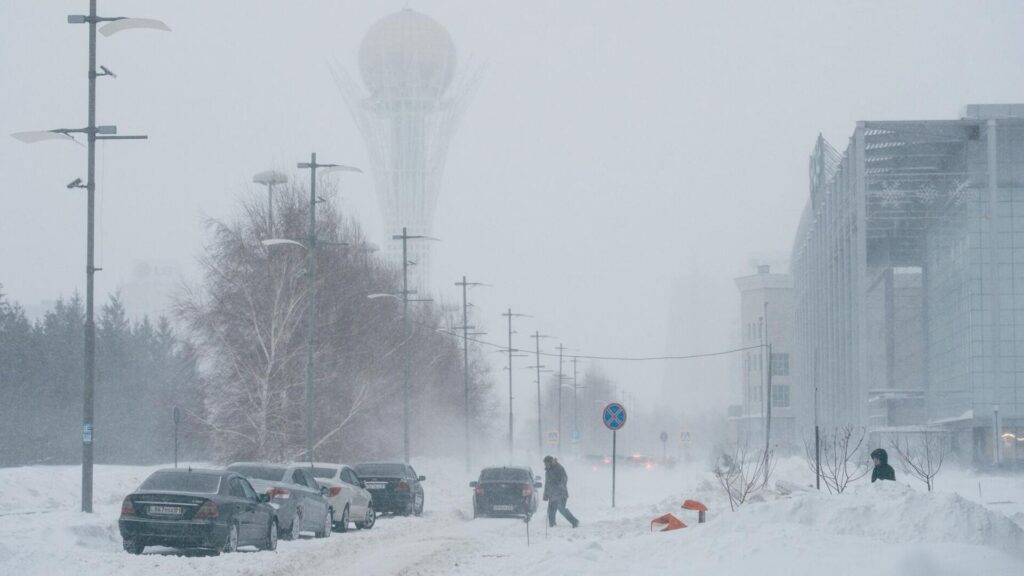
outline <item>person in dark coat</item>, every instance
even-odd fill
[[[886,450],[879,448],[872,451],[870,455],[874,463],[874,467],[871,478],[872,484],[877,480],[886,480],[895,481],[895,472],[891,465],[888,464],[888,456]]]
[[[560,512],[565,519],[569,521],[574,529],[580,523],[566,507],[566,503],[569,496],[567,486],[567,474],[563,466],[553,457],[549,455],[544,457],[545,473],[545,480],[543,500],[548,502],[548,518],[549,526],[554,527],[556,523],[556,512]]]

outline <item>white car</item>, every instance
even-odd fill
[[[334,528],[340,532],[346,532],[351,521],[358,529],[370,529],[375,525],[376,515],[371,495],[352,467],[343,464],[313,463],[312,468],[313,476],[320,485],[327,488],[325,495],[334,513]]]

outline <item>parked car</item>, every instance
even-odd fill
[[[146,546],[155,545],[179,548],[204,548],[233,553],[239,546],[252,545],[262,550],[276,550],[278,535],[278,518],[266,494],[258,494],[244,477],[234,472],[192,469],[163,469],[153,473],[133,492],[124,498],[118,524],[125,550],[133,554],[141,554]]]
[[[334,521],[332,510],[324,495],[328,489],[320,487],[309,472],[309,464],[296,464],[250,463],[243,462],[230,464],[226,469],[245,476],[256,490],[269,496],[271,505],[275,507],[280,524],[281,538],[294,539],[303,531],[313,532],[316,538],[330,537]]]
[[[379,512],[388,512],[405,516],[422,514],[424,506],[424,493],[422,484],[427,478],[417,475],[411,466],[403,463],[383,462],[358,464],[354,466],[356,473],[364,482],[373,499],[375,509]]]
[[[528,520],[536,512],[538,505],[537,489],[542,488],[539,476],[535,476],[531,468],[525,467],[491,467],[482,469],[478,481],[470,482],[470,487],[474,488],[473,503],[473,518],[484,516],[523,516]]]
[[[335,529],[341,532],[347,532],[350,520],[359,529],[369,529],[374,526],[376,517],[372,496],[353,468],[344,464],[313,463],[311,473],[319,484],[328,488],[326,495],[329,504],[334,511]]]

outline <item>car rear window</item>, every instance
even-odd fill
[[[497,468],[485,469],[481,472],[481,481],[502,481],[529,482],[532,480],[528,471],[520,469]]]
[[[283,480],[286,471],[286,467],[248,465],[235,465],[227,467],[228,469],[246,477],[268,481],[279,482]]]
[[[220,475],[183,471],[155,472],[141,484],[140,490],[172,491],[205,494],[214,494],[219,492],[220,480]]]
[[[328,468],[315,468],[315,467],[311,469],[314,478],[329,479],[333,478],[336,474],[336,470]]]
[[[406,473],[406,468],[404,464],[392,464],[384,463],[382,464],[360,464],[355,466],[356,471],[359,476],[371,477],[376,476],[384,476],[403,477]]]

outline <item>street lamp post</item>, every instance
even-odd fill
[[[308,237],[306,244],[291,239],[263,239],[262,244],[266,246],[289,244],[305,248],[307,263],[307,287],[306,324],[307,328],[306,341],[307,354],[306,363],[305,404],[305,449],[307,457],[312,464],[314,458],[313,443],[313,427],[314,385],[313,381],[314,365],[314,343],[316,296],[316,253],[317,247],[316,224],[316,204],[321,201],[316,194],[317,170],[321,169],[323,173],[341,171],[362,173],[360,169],[354,167],[336,164],[318,164],[315,151],[309,162],[298,163],[297,168],[310,170],[310,213]]]
[[[509,457],[511,462],[514,452],[514,442],[513,435],[514,431],[513,408],[513,362],[514,352],[518,351],[512,347],[512,337],[513,333],[512,324],[514,317],[527,317],[527,314],[514,313],[510,307],[502,316],[506,317],[508,321],[508,347],[507,351],[508,355],[509,387],[509,412],[508,435]]]
[[[84,360],[81,507],[83,512],[92,513],[95,367],[94,274],[100,269],[95,266],[95,153],[97,140],[147,139],[146,135],[118,136],[116,126],[96,126],[96,78],[103,76],[117,77],[104,66],[100,66],[98,72],[96,63],[97,43],[96,31],[108,36],[124,30],[143,28],[171,31],[169,27],[159,20],[138,18],[112,17],[101,17],[97,15],[97,0],[90,0],[89,15],[69,15],[66,20],[70,24],[89,24],[88,85],[88,125],[84,128],[15,133],[14,137],[25,143],[33,143],[53,139],[73,140],[72,133],[85,134],[87,139],[87,179],[84,185],[79,178],[69,184],[68,188],[85,188],[87,192],[87,233],[86,306],[84,324]],[[104,25],[97,30],[100,23]]]
[[[267,187],[268,226],[267,237],[273,237],[273,189],[275,185],[285,184],[289,181],[286,175],[272,170],[268,170],[254,175],[253,180],[254,183],[261,184]]]
[[[469,400],[470,394],[468,343],[469,332],[468,317],[468,287],[486,286],[486,284],[475,282],[468,282],[466,276],[463,276],[461,281],[454,284],[462,288],[462,313],[463,317],[462,324],[464,355],[464,417],[465,439],[465,460],[467,473],[470,469],[470,456],[471,452],[470,437],[470,404]]]
[[[532,367],[536,369],[537,401],[537,418],[538,440],[538,454],[543,454],[543,437],[542,416],[541,383],[541,374],[543,366],[540,362],[540,350],[539,343],[542,338],[548,338],[551,336],[541,334],[535,330],[535,334],[531,336],[535,341],[535,359],[536,365]]]
[[[409,295],[413,293],[409,291],[408,280],[408,267],[410,263],[408,256],[408,240],[415,239],[438,240],[429,236],[408,234],[407,228],[403,227],[401,235],[393,235],[392,239],[402,241],[402,255],[403,285],[402,292],[404,335],[403,349],[404,353],[403,384],[403,447],[404,461],[407,465],[410,460],[410,385],[411,359],[409,347],[411,336],[411,327],[408,314]]]

